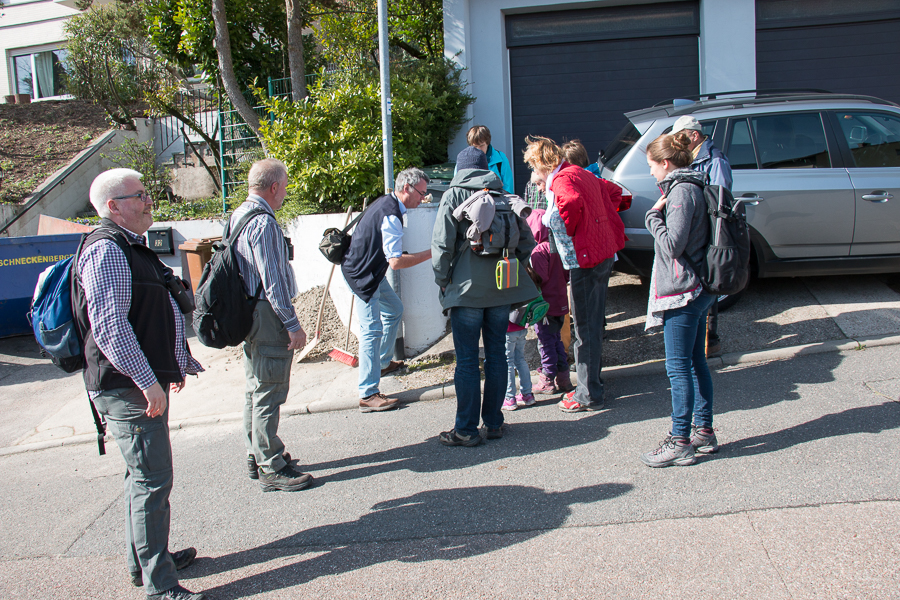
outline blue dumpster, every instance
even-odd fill
[[[0,238],[0,337],[29,334],[33,332],[27,317],[36,284],[40,273],[57,262],[74,254],[81,238],[81,234],[59,234],[53,235]]]

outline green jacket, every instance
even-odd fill
[[[532,250],[536,244],[526,221],[520,218],[520,241],[514,256],[519,260],[518,287],[502,290],[497,290],[496,273],[498,257],[475,255],[465,237],[468,221],[459,222],[452,215],[453,211],[473,193],[484,188],[502,190],[502,181],[493,171],[474,169],[465,169],[455,174],[448,190],[443,194],[434,226],[432,241],[432,264],[437,285],[443,290],[438,293],[444,311],[454,307],[484,308],[525,303],[537,297],[539,292],[525,270]]]

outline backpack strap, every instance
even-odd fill
[[[226,244],[229,248],[235,244],[243,230],[254,217],[261,215],[273,216],[265,210],[260,208],[253,208],[238,221],[235,227],[234,231],[230,231],[230,218],[226,225],[225,229],[223,232],[223,237],[226,241]],[[259,299],[263,289],[262,278],[260,280],[253,298],[253,306],[255,306]]]

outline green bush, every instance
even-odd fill
[[[172,176],[170,171],[157,163],[155,151],[151,142],[141,143],[127,137],[121,145],[116,148],[114,155],[100,154],[104,157],[120,167],[132,169],[139,172],[143,175],[142,182],[154,203],[154,207],[158,209],[160,201],[167,198],[166,190],[172,181]]]
[[[359,209],[364,198],[374,198],[384,192],[383,179],[379,74],[374,69],[361,69],[343,73],[319,76],[303,102],[293,103],[288,99],[272,98],[263,100],[273,118],[260,129],[270,155],[283,161],[288,166],[291,182],[282,218],[300,214],[341,211],[352,204]],[[460,73],[448,60],[437,63],[420,63],[396,68],[391,77],[394,168],[395,173],[409,167],[446,162],[448,141],[463,123],[466,108],[474,99],[465,92]]]

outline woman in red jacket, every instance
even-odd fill
[[[543,221],[551,230],[564,267],[570,274],[576,340],[574,346],[578,387],[564,396],[559,405],[565,413],[601,409],[603,400],[603,384],[601,379],[603,326],[607,289],[615,254],[624,247],[624,226],[617,212],[613,196],[622,194],[618,186],[596,177],[588,171],[565,162],[560,148],[549,138],[528,136],[524,159],[530,167],[546,178],[547,211]]]

